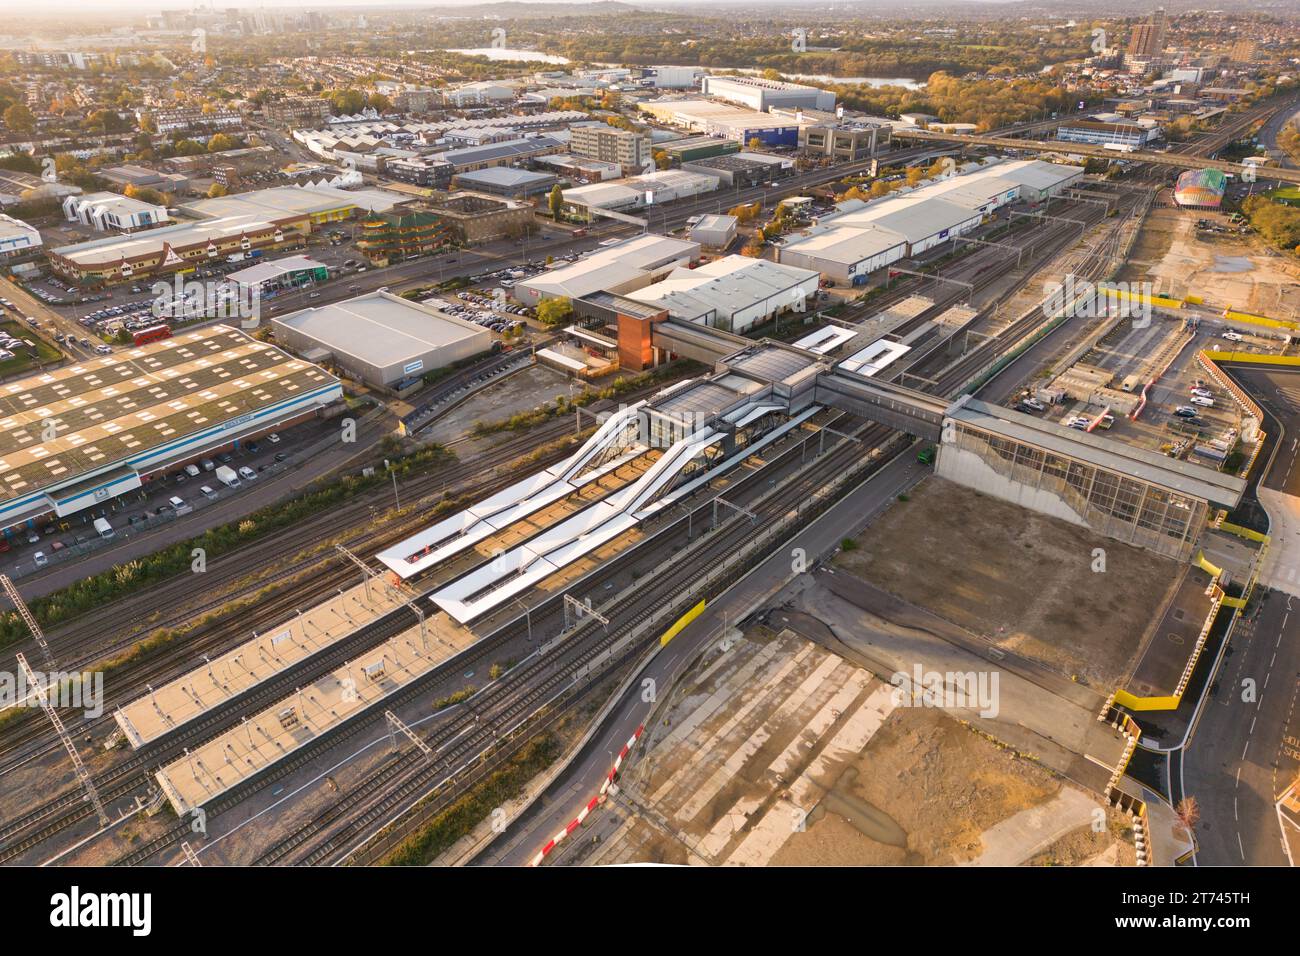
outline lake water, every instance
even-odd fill
[[[540,62],[555,65],[563,65],[569,62],[565,57],[546,54],[536,51],[489,47],[489,48],[455,49],[445,51],[471,56],[479,56],[496,61]]]
[[[911,90],[921,90],[925,88],[925,83],[906,78],[854,77],[837,77],[825,75],[803,74],[782,74],[788,78],[795,81],[866,85],[876,88],[886,86],[901,86]]]
[[[925,88],[924,82],[906,78],[858,77],[840,77],[822,74],[781,73],[789,80],[796,81],[865,85],[876,87],[895,85],[905,87],[912,90],[920,90]],[[762,69],[740,69],[736,72],[753,75],[762,74]]]

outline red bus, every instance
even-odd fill
[[[143,329],[133,332],[133,341],[134,345],[139,346],[151,342],[167,338],[171,336],[172,332],[169,326],[163,324]]]

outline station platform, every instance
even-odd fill
[[[132,747],[136,749],[160,738],[304,660],[403,606],[407,596],[386,582],[374,579],[341,591],[337,596],[259,634],[223,655],[158,688],[115,712],[114,719]]]
[[[468,647],[478,639],[464,629],[447,626],[435,616],[428,619],[424,638],[419,624],[404,631],[233,728],[194,749],[156,772],[156,779],[177,814],[181,816],[209,802],[365,711]]]

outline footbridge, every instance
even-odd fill
[[[945,399],[892,383],[868,378],[836,368],[818,375],[814,396],[816,404],[837,408],[864,419],[877,422],[908,434],[934,441],[940,440],[944,419],[950,403]]]

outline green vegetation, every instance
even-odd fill
[[[596,390],[586,388],[572,399],[565,395],[556,396],[555,401],[526,412],[521,412],[499,421],[489,423],[475,422],[470,431],[476,438],[502,432],[525,430],[603,399],[611,399],[662,380],[681,369],[662,367],[630,378],[619,377],[609,386]]]
[[[527,782],[558,758],[561,752],[561,742],[552,734],[545,734],[530,741],[499,769],[477,784],[426,825],[407,839],[379,862],[383,866],[424,866],[469,833],[493,811],[519,795]]]
[[[25,326],[11,319],[0,320],[0,330],[15,338],[32,342],[35,346],[35,356],[25,347],[14,350],[14,354],[11,358],[0,360],[0,381],[28,370],[34,365],[56,362],[61,358],[61,352],[43,338]]]
[[[44,626],[52,627],[181,573],[190,573],[193,548],[203,548],[208,561],[308,517],[330,509],[366,490],[391,480],[387,471],[376,470],[373,476],[347,476],[311,489],[288,501],[268,506],[236,521],[211,529],[196,537],[112,568],[30,602],[30,609]],[[450,453],[440,446],[433,445],[401,458],[389,458],[398,477],[453,459]],[[10,612],[0,619],[0,648],[28,636],[26,627],[16,613]]]
[[[923,89],[913,90],[900,86],[869,87],[829,83],[826,87],[835,90],[846,107],[895,118],[906,112],[918,112],[936,115],[943,122],[973,122],[981,132],[1018,122],[1042,117],[1050,111],[1060,112],[1077,105],[1078,100],[1098,100],[1100,95],[1072,92],[1055,83],[1051,77],[1042,78],[958,77],[941,71],[931,75]]]
[[[568,320],[572,314],[572,305],[570,300],[564,296],[542,300],[538,305],[536,311],[538,320],[547,325],[558,325]]]
[[[1264,195],[1254,195],[1243,201],[1242,209],[1257,233],[1269,243],[1279,248],[1300,253],[1300,209],[1282,202],[1277,202]]]

